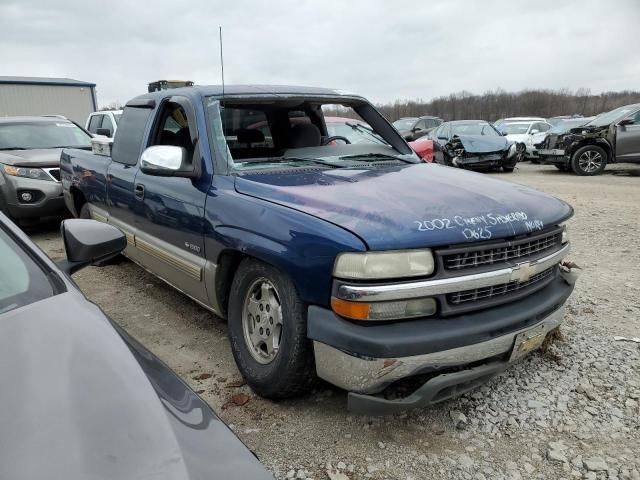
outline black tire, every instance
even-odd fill
[[[578,149],[572,156],[570,165],[574,173],[581,176],[591,176],[600,174],[606,166],[607,162],[607,152],[602,148],[595,145],[587,145]],[[587,158],[592,158],[595,160],[587,160]]]
[[[507,166],[503,165],[502,168],[503,171],[507,173],[511,173],[515,170],[515,166]]]
[[[564,164],[560,165],[561,164],[554,164],[555,167],[559,170],[563,172],[568,172],[569,170],[569,166]]]
[[[249,386],[259,395],[266,398],[276,400],[297,396],[308,392],[313,386],[316,380],[315,365],[312,344],[306,335],[306,306],[300,299],[293,283],[288,276],[271,266],[253,259],[245,259],[240,264],[233,279],[229,301],[229,334],[232,350],[237,366]],[[282,312],[282,323],[278,353],[268,364],[261,363],[255,359],[245,338],[243,327],[243,312],[245,308],[245,301],[251,293],[250,289],[257,282],[265,279],[273,285],[278,296]]]

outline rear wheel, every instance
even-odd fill
[[[229,302],[229,333],[233,355],[240,371],[250,387],[262,397],[273,399],[282,399],[306,393],[313,385],[316,379],[313,352],[311,342],[306,335],[306,305],[301,301],[293,284],[289,277],[273,267],[253,259],[244,259],[238,268],[233,280]]]
[[[514,171],[515,167],[516,166],[502,166],[503,171],[507,173],[512,173]]]
[[[577,175],[586,176],[591,176],[599,174],[603,171],[607,163],[607,155],[604,149],[598,146],[592,145],[588,145],[578,149],[573,155],[571,161],[571,168]]]

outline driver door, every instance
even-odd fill
[[[620,125],[616,127],[617,131],[616,142],[616,160],[621,161],[640,161],[640,111],[639,111],[627,118],[633,120],[633,123],[628,125]]]

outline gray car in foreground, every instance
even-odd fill
[[[86,299],[68,275],[84,266],[105,260],[120,252],[127,245],[124,235],[115,227],[90,220],[65,220],[61,226],[68,258],[56,266],[14,225],[0,212],[0,382],[0,479],[142,479],[167,480],[205,479],[272,479],[255,457],[203,401],[173,372],[156,357],[115,324],[95,305]]]
[[[41,117],[8,117],[0,118],[0,210],[14,220],[18,220],[61,215],[67,211],[62,194],[59,165],[60,155],[62,148],[71,147],[90,149],[91,135],[74,123],[62,117],[57,116]]]

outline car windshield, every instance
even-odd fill
[[[508,123],[500,126],[500,130],[504,132],[509,135],[510,134],[526,134],[529,128],[530,124],[524,124]]]
[[[452,135],[471,135],[494,136],[500,136],[498,132],[488,123],[467,123],[457,124],[453,123],[455,124],[451,124],[451,129]]]
[[[41,121],[6,123],[0,123],[0,150],[43,149],[61,147],[70,147],[89,148],[91,145],[91,137],[81,129],[71,122],[60,120],[58,121]]]
[[[400,119],[393,122],[393,125],[396,129],[401,130],[409,130],[413,127],[417,120],[417,118],[407,118],[403,119]]]
[[[586,126],[603,127],[623,119],[635,110],[630,106],[623,106],[609,112],[604,113],[599,115],[594,119],[585,125]]]
[[[419,160],[408,147],[403,151],[404,142],[373,107],[363,100],[339,98],[309,98],[296,96],[278,99],[257,97],[237,99],[225,99],[223,105],[218,97],[208,97],[205,102],[211,135],[218,149],[227,152],[227,163],[232,169],[265,168],[300,166],[319,164],[332,168],[349,166],[358,161],[372,162],[382,160],[411,162]],[[376,130],[375,125],[381,127],[382,131]]]
[[[0,226],[0,272],[0,315],[7,312],[52,296],[57,293],[50,275],[39,266],[30,255],[26,253],[14,239]]]

